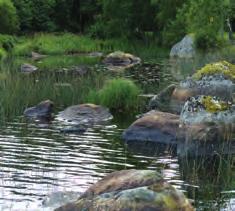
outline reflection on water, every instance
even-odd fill
[[[150,169],[160,171],[169,182],[182,191],[191,199],[198,210],[235,210],[235,173],[233,152],[226,156],[220,154],[212,158],[181,157],[178,153],[185,150],[183,145],[179,151],[175,146],[155,145],[148,143],[133,144],[125,145],[120,137],[124,129],[129,126],[133,119],[128,120],[127,116],[121,117],[115,116],[114,120],[106,126],[90,128],[83,134],[63,134],[59,132],[61,125],[55,121],[48,125],[43,125],[26,122],[21,116],[1,125],[0,130],[0,154],[1,158],[0,165],[0,210],[52,210],[66,198],[61,192],[67,192],[72,198],[71,191],[83,192],[92,184],[109,173],[118,170],[135,168],[136,169]],[[30,83],[31,78],[13,78],[5,83],[1,82],[2,98],[8,102],[11,116],[16,116],[13,109],[22,111],[25,105],[31,104],[45,98],[49,98],[55,101],[61,110],[72,102],[77,103],[81,97],[76,95],[86,92],[95,78],[90,76],[90,80],[73,78],[73,80],[67,76],[46,79],[40,76],[36,76],[38,83]],[[179,80],[192,72],[193,68],[201,65],[195,61],[188,61],[184,63],[176,61],[161,60],[145,79],[145,72],[152,69],[152,65],[146,65],[142,72],[132,72],[126,75],[140,84],[146,94],[156,93],[173,81]],[[63,84],[69,82],[70,88],[61,86],[59,94],[52,84],[56,83]],[[52,64],[54,61],[45,60],[44,65]],[[97,80],[95,88],[101,86],[101,82]],[[27,87],[30,87],[30,93],[25,95]],[[153,83],[142,83],[150,79]],[[46,196],[51,196],[48,200],[44,201]],[[64,66],[64,61],[57,65]],[[16,94],[11,96],[7,91]],[[19,96],[23,98],[16,100]]]
[[[126,147],[120,139],[120,136],[124,128],[120,127],[115,121],[109,125],[100,128],[89,129],[85,134],[79,135],[70,134],[66,135],[58,133],[59,126],[56,121],[47,128],[42,128],[32,124],[28,124],[19,118],[12,123],[8,123],[1,127],[0,134],[1,173],[0,174],[0,204],[1,210],[52,210],[53,206],[58,206],[60,201],[62,204],[61,195],[51,193],[69,191],[83,192],[92,184],[107,174],[116,170],[135,168],[138,169],[149,169],[161,171],[166,179],[179,189],[185,192],[200,210],[224,210],[231,206],[235,209],[233,200],[234,190],[234,179],[233,157],[217,157],[212,159],[200,158],[202,159],[189,158],[187,159],[178,157],[174,148],[170,146],[165,146],[157,145],[153,147],[145,145],[139,146],[137,151],[134,145]],[[54,202],[46,203],[42,203],[46,196],[52,194]],[[50,207],[42,207],[46,205]]]

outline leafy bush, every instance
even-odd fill
[[[0,35],[0,47],[2,47],[5,51],[9,51],[8,52],[12,50],[16,41],[16,40],[13,36],[7,35]]]
[[[213,33],[215,32],[210,32],[206,30],[199,30],[195,35],[195,44],[197,48],[204,50],[217,47],[221,47],[223,43],[224,42],[222,38],[220,39],[217,34]]]
[[[0,61],[3,59],[6,54],[4,50],[1,48],[0,49]]]
[[[0,0],[0,33],[7,34],[11,34],[15,33],[18,29],[18,20],[16,12],[16,9],[11,1],[12,0]]]
[[[124,79],[118,78],[120,79],[114,79],[107,82],[102,89],[97,92],[91,91],[88,96],[88,101],[94,103],[98,103],[111,109],[111,110],[118,111],[126,111],[135,110],[139,105],[138,100],[138,96],[140,93],[140,89],[130,80]]]

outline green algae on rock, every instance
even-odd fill
[[[193,76],[193,77],[195,80],[199,80],[203,78],[204,76],[208,75],[221,74],[228,78],[232,80],[235,80],[235,65],[232,64],[226,61],[220,61],[222,62],[211,63],[213,64],[208,64],[201,69],[196,72]]]
[[[56,211],[63,211],[67,210],[74,211],[82,210],[91,211],[119,211],[130,210],[141,211],[150,210],[173,211],[192,211],[194,210],[189,201],[182,192],[177,190],[171,185],[165,181],[161,175],[154,171],[150,170],[122,170],[124,171],[115,172],[107,176],[90,188],[75,202],[56,209]]]

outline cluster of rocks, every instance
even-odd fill
[[[184,146],[177,151],[182,153],[182,149],[190,152],[195,151],[195,146],[201,145],[197,149],[201,149],[200,147],[213,146],[209,149],[215,151],[214,146],[219,142],[230,141],[231,136],[227,136],[226,133],[234,133],[235,111],[235,105],[233,104],[235,71],[235,66],[226,62],[219,62],[207,66],[197,71],[194,75],[179,83],[171,85],[155,96],[150,101],[149,105],[150,111],[143,115],[138,119],[127,129],[123,132],[123,138],[127,143],[140,142],[149,142],[178,145]],[[70,211],[85,210],[105,210],[109,211],[124,210],[135,210],[139,211],[148,210],[182,210],[189,211],[194,210],[190,203],[181,192],[177,190],[164,180],[161,175],[154,171],[140,170],[127,170],[116,172],[111,174],[92,186],[74,202],[68,204],[57,209],[55,211],[72,210]],[[57,115],[57,120],[73,126],[63,130],[62,132],[71,131],[85,131],[87,127],[97,124],[101,124],[113,118],[108,109],[98,105],[90,104],[83,104],[69,107]],[[129,54],[118,52],[119,53],[109,55],[104,61],[110,69],[116,68],[118,69],[127,68],[139,63],[139,59],[134,58]],[[51,101],[47,100],[34,107],[28,109],[23,113],[31,118],[51,117],[53,105]],[[193,148],[189,144],[193,143]]]
[[[142,117],[133,123],[123,134],[123,139],[127,141],[127,142],[140,141],[154,142],[168,144],[174,144],[178,145],[182,143],[190,144],[191,143],[205,144],[206,143],[210,145],[227,140],[227,138],[231,138],[228,134],[234,133],[235,111],[235,105],[233,105],[235,66],[226,62],[218,62],[213,64],[207,65],[192,76],[183,81],[178,85],[171,85],[155,96],[150,100],[149,107],[151,111],[142,116]]]

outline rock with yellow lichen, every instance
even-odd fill
[[[199,80],[203,78],[205,76],[212,76],[216,74],[220,74],[224,76],[228,79],[233,80],[235,80],[235,65],[232,64],[226,61],[220,61],[222,62],[211,63],[213,64],[208,64],[201,69],[197,71],[196,72],[193,76],[193,77],[195,80]]]
[[[194,210],[189,201],[182,192],[177,190],[173,186],[166,182],[160,174],[151,170],[124,170],[122,171],[114,172],[101,180],[86,191],[76,202],[68,204],[60,208],[56,209],[56,211],[79,211],[83,210],[90,211],[125,211],[129,210],[142,211],[152,210],[167,211],[192,211]]]
[[[198,96],[189,98],[186,102],[182,110],[180,118],[183,123],[189,123],[187,124],[198,123],[225,123],[223,124],[230,123],[234,123],[235,121],[235,111],[234,106],[232,102],[220,100],[218,97],[206,96],[201,95],[203,96]]]
[[[223,62],[219,62],[208,64],[196,72],[193,76],[186,79],[180,82],[179,85],[171,85],[161,92],[152,98],[149,103],[149,109],[157,109],[169,112],[180,113],[181,110],[185,102],[189,97],[193,97],[199,95],[205,95],[218,97],[222,100],[227,101],[234,101],[235,86],[234,82],[235,78],[235,65],[229,63],[225,61],[221,61]]]

